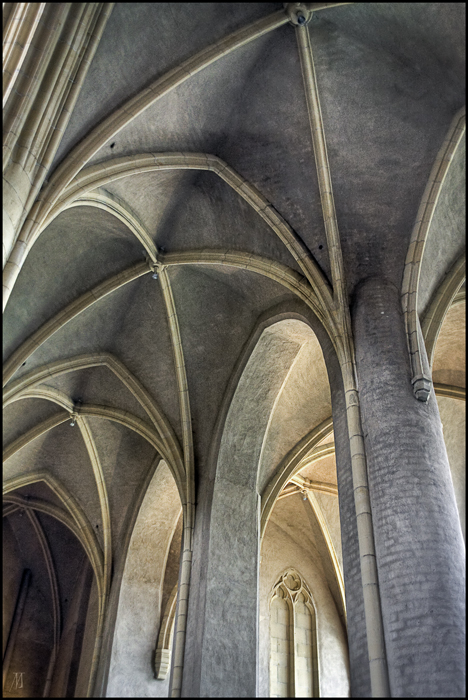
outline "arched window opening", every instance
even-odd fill
[[[310,590],[298,572],[293,569],[288,569],[275,584],[270,607],[270,697],[319,697],[317,641],[316,634],[316,617]]]

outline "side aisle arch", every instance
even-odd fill
[[[152,668],[152,662],[157,631],[165,626],[159,624],[165,612],[161,608],[163,583],[170,544],[182,511],[182,504],[176,483],[166,463],[162,459],[158,464],[144,495],[131,533],[117,603],[117,613],[113,635],[108,679],[106,692],[108,696],[169,696],[169,678],[165,677],[164,684],[155,678]],[[176,591],[173,591],[172,604],[176,598]],[[172,631],[168,627],[169,637]]]
[[[411,363],[413,392],[417,399],[424,402],[428,401],[432,384],[429,366],[423,339],[418,312],[418,298],[420,275],[424,252],[434,214],[444,182],[455,154],[466,130],[466,111],[464,106],[456,114],[451,124],[446,137],[436,158],[421,201],[412,233],[405,263],[401,293],[401,298],[407,334],[407,340]],[[454,295],[457,290],[447,290]],[[433,340],[429,335],[430,344]],[[426,334],[428,329],[426,324]]]

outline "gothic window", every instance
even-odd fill
[[[274,587],[270,608],[270,638],[271,642],[270,663],[270,697],[319,697],[317,644],[316,633],[316,618],[310,590],[298,572],[289,568],[281,577]]]

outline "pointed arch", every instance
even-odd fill
[[[96,190],[98,191],[88,192],[74,200],[68,208],[83,206],[92,206],[103,210],[113,215],[126,225],[129,230],[139,241],[143,246],[150,259],[153,263],[157,263],[157,250],[151,238],[143,225],[135,213],[115,194],[102,190]]]
[[[140,501],[137,514],[128,533],[129,542],[118,595],[115,628],[112,641],[112,648],[109,652],[110,663],[107,695],[118,695],[131,682],[132,694],[144,696],[148,691],[148,680],[152,675],[151,668],[156,632],[164,610],[160,612],[162,589],[168,554],[174,531],[180,518],[182,506],[176,483],[167,464],[161,459],[149,481],[145,483],[145,490]],[[133,661],[135,653],[145,660],[145,665],[135,667]]]
[[[270,599],[270,636],[271,644],[270,667],[270,697],[319,697],[319,672],[316,612],[311,591],[301,574],[294,568],[288,568],[279,578],[274,586]]]
[[[325,541],[332,564],[335,577],[339,588],[344,616],[346,621],[346,602],[343,575],[327,522],[319,502],[313,492],[319,491],[338,496],[337,485],[318,482],[314,482],[299,475],[299,471],[325,457],[335,453],[335,446],[333,442],[316,445],[324,439],[323,433],[330,434],[333,430],[333,421],[330,417],[304,437],[284,458],[262,494],[261,529],[259,536],[263,539],[267,525],[275,504],[278,499],[284,487],[289,481],[297,485],[304,492],[316,518]],[[288,496],[298,492],[294,490]]]
[[[70,206],[79,196],[118,179],[146,172],[166,170],[207,170],[217,175],[241,196],[261,217],[280,239],[301,268],[314,289],[324,313],[333,311],[332,293],[328,282],[309,250],[302,241],[269,201],[250,183],[237,173],[227,164],[216,156],[210,154],[186,152],[188,153],[145,153],[113,159],[83,169],[71,180],[53,206],[41,225],[41,232],[62,211]],[[27,247],[32,247],[32,241]]]
[[[329,445],[317,445],[333,432],[333,420],[330,416],[304,436],[288,454],[284,457],[261,495],[261,537],[263,537],[267,523],[279,494],[287,482],[301,469],[308,464],[324,456],[329,453]]]
[[[127,411],[109,406],[93,404],[82,404],[79,409],[80,415],[106,419],[118,423],[137,433],[153,446],[164,458],[165,450],[159,435],[151,425]],[[53,388],[42,386],[20,394],[16,400],[35,398],[47,400],[57,404],[66,410],[70,415],[74,413],[76,408],[72,401],[63,393]],[[55,427],[53,419],[51,423],[51,428],[47,427],[47,421],[40,424],[27,433],[28,438],[24,435],[8,445],[4,451],[4,460],[33,439],[49,429]],[[57,416],[55,420],[63,422],[68,419],[66,417],[61,420],[63,416]],[[37,435],[33,434],[35,430],[39,431]]]
[[[52,474],[48,470],[43,469],[6,480],[3,485],[3,494],[5,501],[18,504],[18,496],[11,493],[18,489],[41,481],[45,483],[63,504],[63,511],[51,504],[34,499],[35,509],[57,518],[74,533],[80,541],[88,556],[96,576],[99,598],[101,607],[104,593],[104,580],[103,553],[93,529],[86,515],[78,502],[64,485]]]
[[[161,266],[173,266],[191,264],[207,264],[226,265],[252,271],[274,280],[286,288],[311,307],[321,321],[326,323],[326,318],[319,307],[315,295],[306,281],[299,273],[278,262],[253,254],[241,251],[207,249],[160,255]],[[44,343],[67,323],[94,304],[123,286],[150,272],[151,268],[146,262],[136,264],[104,281],[71,302],[47,321],[15,350],[5,363],[3,371],[3,385],[4,387],[25,361]]]
[[[418,290],[421,266],[427,237],[438,200],[452,159],[465,132],[465,106],[456,113],[446,137],[440,149],[433,166],[420,204],[407,253],[402,283],[401,298],[407,335],[407,340],[412,370],[412,380],[414,395],[422,401],[427,401],[430,393],[430,381],[426,358],[425,350],[421,345],[422,338],[418,313]]]
[[[90,461],[97,488],[103,525],[104,549],[104,575],[106,591],[110,585],[110,575],[112,563],[111,531],[110,524],[110,514],[106,484],[99,457],[91,431],[85,417],[77,414],[76,418]],[[25,446],[45,433],[52,430],[68,420],[70,415],[61,413],[47,419],[15,440],[4,450],[3,461],[8,459]]]
[[[421,326],[422,333],[425,341],[429,364],[432,367],[437,340],[445,317],[456,296],[458,291],[466,278],[466,257],[464,253],[454,264],[440,285],[435,291],[433,296],[422,319]]]
[[[166,73],[125,103],[91,131],[68,155],[57,169],[33,208],[22,233],[22,239],[26,244],[37,231],[37,224],[41,225],[48,212],[68,184],[103,145],[146,109],[159,99],[194,75],[225,55],[289,21],[289,17],[284,11],[280,10],[232,33],[199,52]]]
[[[80,369],[98,366],[105,366],[114,373],[139,402],[157,429],[163,442],[169,465],[174,472],[174,476],[185,504],[185,470],[180,446],[176,436],[169,422],[153,398],[134,375],[114,356],[109,353],[98,352],[77,356],[42,366],[9,384],[4,391],[4,406],[17,399],[23,391],[28,391],[40,384],[49,377],[53,377]]]
[[[120,272],[78,297],[47,321],[15,350],[5,363],[3,371],[3,385],[4,387],[21,366],[37,349],[68,322],[106,296],[132,281],[149,272],[148,264],[144,263],[138,263],[125,270]]]
[[[70,418],[66,413],[59,413],[61,414],[54,415],[43,421],[22,435],[20,436],[6,447],[3,452],[3,463],[17,452],[31,442],[49,431],[65,422]]]

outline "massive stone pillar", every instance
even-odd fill
[[[256,697],[258,626],[257,614],[258,602],[259,500],[256,490],[256,469],[244,452],[245,461],[238,462],[232,432],[228,429],[229,435],[222,440],[214,483],[203,483],[197,507],[193,553],[193,564],[190,589],[182,690],[182,697]],[[239,432],[246,437],[240,425]]]
[[[356,291],[353,318],[362,424],[364,432],[388,667],[392,697],[459,697],[465,694],[464,547],[436,398],[432,390],[428,403],[417,401],[412,392],[410,366],[398,289],[382,278],[371,278],[362,283]]]
[[[277,323],[265,330],[248,360],[230,404],[222,431],[214,472],[209,478],[203,478],[199,487],[193,551],[193,564],[190,588],[182,689],[183,697],[256,697],[258,678],[258,579],[260,536],[260,497],[257,491],[257,471],[264,436],[275,400],[291,365],[301,346],[288,336],[288,324]]]

